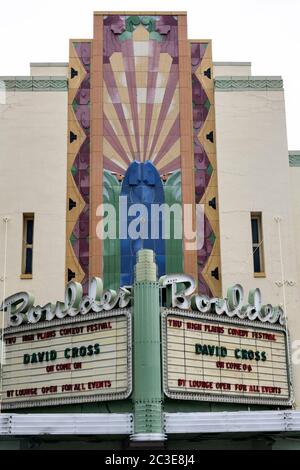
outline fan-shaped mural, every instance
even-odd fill
[[[172,215],[170,237],[165,240],[143,240],[144,245],[155,250],[160,275],[183,271],[197,278],[199,291],[209,295],[221,295],[220,260],[214,117],[214,90],[210,41],[188,41],[185,14],[123,15],[94,13],[94,40],[70,40],[68,107],[68,165],[66,279],[82,282],[86,292],[89,276],[102,276],[106,288],[116,288],[120,285],[131,283],[136,252],[142,241],[120,240],[119,223],[121,217],[119,196],[126,194],[130,205],[133,188],[128,184],[128,175],[137,171],[140,177],[135,189],[142,198],[151,191],[155,194],[157,203],[165,203],[169,210],[173,204],[179,205],[183,213],[186,207],[192,208],[187,222],[181,214],[176,216],[176,235]],[[113,206],[116,219],[115,237],[101,239],[98,232],[99,206],[103,203]],[[190,250],[185,228],[190,233],[195,229],[196,203],[204,206],[204,244],[198,251]],[[143,179],[147,167],[153,170],[155,184],[148,186]],[[183,232],[178,236],[178,225]]]
[[[143,162],[149,160],[153,163],[161,175],[180,168],[179,88],[177,22],[176,18],[170,16],[150,17],[141,17],[109,16],[104,19],[104,41],[103,70],[104,94],[103,101],[104,137],[103,148],[105,169],[124,175],[129,164],[134,160]]]
[[[121,194],[126,195],[129,190],[127,175],[136,169],[143,173],[144,169],[151,168],[153,174],[157,174],[152,190],[156,195],[155,203],[164,203],[164,188],[168,186],[168,192],[179,193],[181,205],[181,178],[171,179],[171,185],[167,183],[171,175],[181,168],[180,151],[178,32],[177,18],[172,16],[126,16],[110,15],[104,18],[103,35],[103,169],[116,179],[109,179],[115,188],[118,180],[121,188]],[[132,283],[136,251],[142,240],[122,240],[120,246],[120,263],[115,262],[112,269],[112,260],[117,255],[111,251],[113,245],[116,249],[116,244],[106,240],[104,244],[103,266],[104,278],[110,279],[110,286],[120,283],[123,285]],[[167,248],[164,241],[146,239],[143,244],[155,250],[159,269],[159,275],[165,274],[168,264],[166,260],[166,249],[170,254],[173,266],[182,269],[182,246],[178,248],[178,240],[167,241]],[[175,255],[172,251],[172,242],[176,245],[178,262],[174,261]],[[112,194],[107,185],[108,181],[106,176],[105,194]],[[138,190],[144,186],[142,177]],[[115,268],[115,276],[110,272]],[[131,203],[130,194],[127,201]]]

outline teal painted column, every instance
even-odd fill
[[[134,441],[161,441],[165,439],[163,428],[162,401],[161,364],[160,321],[159,286],[157,279],[157,267],[154,260],[154,251],[145,249],[139,251],[137,258],[138,260],[135,269],[133,318],[133,385],[134,421],[134,435],[130,438]]]

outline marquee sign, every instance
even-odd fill
[[[131,392],[131,314],[130,307],[134,294],[133,286],[123,286],[117,291],[103,289],[103,281],[95,276],[90,281],[88,295],[83,295],[82,285],[72,280],[67,284],[64,301],[50,302],[42,306],[34,304],[34,297],[28,292],[19,292],[6,298],[0,308],[5,311],[8,327],[4,333],[6,361],[3,367],[3,408],[12,408],[101,401],[127,398]],[[226,298],[209,298],[204,295],[195,293],[196,285],[193,278],[185,274],[170,274],[158,279],[161,292],[164,387],[165,394],[171,398],[178,399],[288,405],[291,401],[288,352],[285,315],[282,307],[263,304],[260,289],[250,290],[247,300],[242,286],[237,284],[228,289]]]
[[[0,308],[6,312],[9,326],[18,326],[26,324],[35,324],[39,322],[52,322],[56,319],[79,317],[84,316],[91,312],[98,313],[118,308],[120,309],[129,307],[132,299],[132,286],[124,286],[119,288],[118,292],[111,289],[104,291],[102,278],[94,277],[90,279],[88,295],[83,296],[82,284],[71,280],[66,286],[64,302],[58,301],[54,304],[50,302],[43,306],[34,305],[34,298],[32,294],[27,292],[19,292],[6,298]],[[208,298],[207,296],[195,293],[196,285],[195,281],[191,276],[184,274],[172,274],[163,276],[159,280],[160,287],[163,292],[163,306],[178,308],[182,310],[187,310],[191,309],[203,313],[212,313],[218,316],[238,317],[238,319],[257,320],[263,323],[277,324],[285,325],[285,316],[282,307],[269,304],[262,305],[261,291],[257,288],[249,291],[248,302],[245,302],[244,291],[241,285],[237,284],[228,289],[226,298]]]
[[[0,307],[0,311],[3,310],[7,313],[8,326],[18,326],[26,324],[35,324],[39,322],[51,322],[56,319],[71,318],[78,316],[79,321],[86,315],[92,312],[99,313],[118,308],[125,308],[129,306],[131,301],[131,291],[124,287],[119,288],[118,292],[110,289],[103,292],[103,282],[101,278],[94,277],[90,279],[88,295],[83,296],[83,289],[81,284],[71,280],[67,285],[65,291],[65,298],[64,302],[58,301],[54,304],[50,302],[43,306],[38,305],[34,306],[34,296],[29,292],[20,292],[12,295],[5,299],[3,303]]]
[[[286,331],[282,326],[230,319],[223,317],[217,318],[213,315],[190,312],[183,312],[177,309],[165,309],[162,313],[163,366],[164,382],[164,391],[167,396],[174,399],[178,399],[266,404],[275,405],[289,405],[291,400]]]
[[[95,314],[91,314],[71,319],[54,320],[33,325],[26,325],[7,329],[4,337],[6,350],[6,359],[3,369],[3,409],[101,401],[127,398],[131,392],[131,320],[130,311],[125,309]]]
[[[269,304],[262,305],[262,298],[260,289],[256,288],[249,291],[248,298],[248,302],[245,302],[244,290],[240,283],[228,288],[226,298],[210,298],[205,295],[195,293],[196,286],[195,281],[192,277],[185,274],[172,274],[163,276],[159,280],[161,288],[165,290],[164,297],[164,302],[166,307],[174,307],[183,310],[194,310],[204,314],[209,313],[214,315],[215,320],[218,316],[222,318],[227,317],[253,321],[257,320],[265,324],[274,324],[278,323],[281,325],[286,325],[285,314],[281,306],[273,306]]]

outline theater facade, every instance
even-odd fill
[[[95,12],[92,39],[70,39],[68,63],[33,63],[28,77],[0,77],[0,140],[1,150],[0,201],[1,226],[0,283],[2,312],[0,448],[84,448],[123,449],[144,447],[174,449],[259,449],[300,448],[299,294],[300,270],[299,179],[300,151],[289,151],[287,145],[283,82],[281,76],[253,76],[250,62],[213,62],[211,39],[188,39],[186,12]]]

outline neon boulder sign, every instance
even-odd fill
[[[279,306],[274,307],[270,304],[262,305],[261,291],[257,288],[250,290],[248,296],[248,303],[244,305],[244,288],[239,284],[237,284],[227,290],[227,297],[223,299],[221,298],[210,298],[204,295],[194,294],[195,290],[195,280],[191,277],[183,274],[181,275],[170,275],[162,276],[159,281],[161,286],[167,289],[166,298],[166,306],[186,310],[195,310],[204,313],[212,313],[218,315],[225,315],[231,318],[235,317],[246,320],[257,320],[261,322],[274,324],[276,323],[285,324],[285,317],[283,309]]]
[[[103,283],[101,278],[93,277],[90,281],[88,294],[83,296],[82,284],[74,281],[69,282],[66,287],[64,302],[49,303],[43,306],[34,306],[34,298],[31,293],[23,292],[17,293],[6,298],[0,309],[5,311],[8,315],[8,327],[15,327],[25,324],[34,324],[39,322],[48,321],[92,313],[96,313],[129,307],[133,298],[131,286],[120,287],[118,291],[110,290],[103,291]],[[248,303],[244,304],[244,291],[241,285],[237,284],[227,290],[227,298],[212,298],[199,294],[195,294],[196,285],[193,277],[183,274],[163,275],[159,280],[159,284],[162,291],[162,306],[186,310],[192,310],[204,313],[216,314],[218,316],[225,315],[230,318],[235,317],[252,321],[257,320],[264,323],[276,323],[285,324],[284,310],[279,306],[274,307],[270,304],[262,305],[261,293],[258,288],[251,290],[248,295]]]
[[[57,301],[55,304],[49,303],[43,306],[34,306],[34,298],[31,293],[23,292],[17,293],[5,299],[0,309],[6,311],[8,315],[8,326],[13,327],[19,326],[24,323],[34,324],[43,321],[50,321],[54,319],[62,319],[66,317],[74,317],[78,315],[85,315],[89,313],[98,313],[111,310],[115,308],[124,308],[130,305],[131,299],[131,293],[129,289],[125,287],[121,287],[118,291],[110,290],[103,292],[103,283],[101,278],[93,277],[90,281],[88,295],[82,297],[83,293],[82,285],[78,282],[72,281],[67,284],[65,292],[65,302]]]

